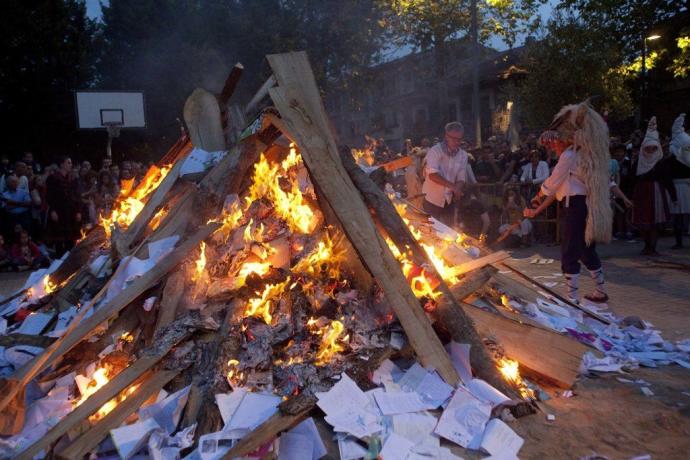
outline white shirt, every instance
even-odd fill
[[[570,147],[562,153],[550,176],[542,183],[541,190],[544,195],[549,196],[556,195],[557,200],[561,201],[564,197],[576,195],[587,195],[586,185],[576,174],[576,154],[572,147]]]
[[[549,171],[548,164],[544,161],[539,161],[536,170],[536,174],[533,174],[533,168],[531,162],[523,166],[522,171],[521,177],[520,181],[535,184],[540,184],[546,180],[549,175]]]
[[[448,155],[445,151],[445,147],[443,143],[439,143],[429,149],[426,156],[425,179],[422,188],[422,193],[425,194],[425,199],[436,206],[443,207],[452,201],[453,194],[451,189],[435,182],[430,179],[429,174],[436,173],[451,183],[462,182],[477,183],[471,167],[468,161],[468,153],[461,149],[453,156]]]

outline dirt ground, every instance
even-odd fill
[[[626,375],[609,373],[594,377],[581,377],[573,388],[574,396],[570,398],[555,397],[541,405],[546,412],[524,417],[510,424],[526,441],[518,455],[523,459],[576,459],[595,454],[613,459],[628,459],[648,453],[654,459],[690,459],[690,370],[675,365],[652,369],[641,368]],[[653,260],[639,256],[641,244],[618,241],[600,248],[611,297],[610,308],[619,316],[637,315],[661,330],[664,338],[673,341],[690,337],[690,272],[656,267]],[[514,251],[512,263],[533,276],[551,276],[560,271],[557,247],[540,246]],[[0,297],[12,292],[23,284],[26,274],[0,273]],[[665,238],[659,245],[665,259],[690,263],[690,250],[675,252],[667,249],[673,242]],[[638,384],[619,382],[616,377],[647,380],[654,396],[644,396]],[[467,459],[483,458],[473,452],[457,449],[456,453]],[[528,263],[536,257],[555,259],[551,264],[538,265]],[[556,415],[555,421],[546,421],[546,413]],[[562,290],[562,280],[554,279],[559,284],[553,289]],[[589,280],[584,280],[583,293],[589,286]]]

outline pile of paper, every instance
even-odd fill
[[[491,420],[493,406],[507,402],[508,398],[482,380],[472,379],[465,385],[454,388],[444,382],[436,372],[426,370],[416,363],[404,372],[394,363],[387,359],[374,373],[372,380],[381,387],[364,392],[345,373],[329,392],[317,393],[318,405],[326,414],[325,421],[332,425],[338,442],[341,458],[346,460],[362,458],[371,452],[371,438],[378,438],[381,448],[377,455],[384,460],[393,459],[457,459],[448,447],[441,446],[441,437],[469,449],[478,449],[501,458],[515,458],[522,444],[522,439],[500,420]],[[440,407],[444,411],[438,416]]]

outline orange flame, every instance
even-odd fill
[[[168,211],[167,207],[162,207],[162,208],[158,210],[149,223],[149,227],[152,231],[157,229],[165,216],[167,215]]]
[[[505,358],[501,358],[498,362],[498,368],[505,380],[513,384],[519,388],[520,393],[523,398],[533,398],[535,397],[534,393],[525,383],[522,379],[519,370],[519,362]]]
[[[346,348],[338,342],[344,342],[349,339],[349,335],[340,338],[344,331],[344,326],[342,322],[338,321],[332,321],[330,325],[323,331],[318,331],[323,334],[319,350],[316,356],[316,365],[321,366],[327,363],[337,353],[341,352]]]
[[[107,238],[110,238],[112,231],[112,226],[115,225],[124,228],[128,227],[144,207],[144,199],[157,188],[170,171],[171,167],[170,165],[164,167],[160,169],[154,165],[149,169],[139,185],[133,190],[123,189],[109,217],[99,216],[100,223],[104,228]]]
[[[272,321],[272,316],[271,312],[273,299],[282,293],[289,284],[290,278],[288,277],[284,282],[276,284],[267,284],[261,294],[257,293],[258,297],[249,299],[245,312],[245,317],[249,317],[253,316],[258,317],[262,317],[265,323],[270,325]]]
[[[345,258],[345,251],[340,244],[340,238],[332,239],[327,232],[323,238],[311,252],[300,260],[292,269],[293,272],[303,273],[307,273],[318,276],[325,264],[325,271],[330,278],[339,278],[340,274],[340,266]]]
[[[87,385],[85,390],[80,399],[74,402],[74,407],[78,407],[90,397],[101,389],[105,385],[109,382],[108,368],[104,367],[99,367],[92,375],[91,380]],[[133,385],[125,392],[107,402],[95,413],[88,419],[93,422],[101,419],[113,410],[117,405],[119,403],[123,401],[137,389],[138,385]]]
[[[206,255],[205,251],[207,246],[203,240],[200,245],[200,252],[199,259],[195,262],[196,268],[195,266],[195,271],[191,279],[195,282],[201,279],[205,269],[207,260],[206,259]]]

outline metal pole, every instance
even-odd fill
[[[479,57],[478,34],[477,0],[471,0],[471,28],[472,58],[472,111],[475,136],[475,146],[480,148],[482,144],[481,135],[481,115],[479,97]]]
[[[646,80],[647,76],[646,67],[646,56],[647,52],[646,37],[643,37],[643,41],[642,58],[641,67],[642,79],[640,95],[640,123],[638,123],[638,129],[644,122],[644,108],[646,93]]]

